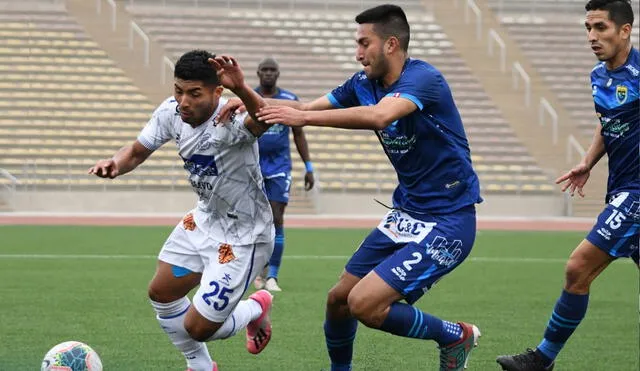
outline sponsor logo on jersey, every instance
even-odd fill
[[[612,233],[607,229],[603,227],[599,229],[596,232],[604,238],[604,239],[609,240],[611,239]]]
[[[444,237],[438,235],[427,248],[427,254],[431,255],[431,259],[438,262],[441,266],[449,267],[459,262],[462,255],[462,240],[454,240],[450,242]]]
[[[188,171],[193,175],[202,177],[203,176],[217,176],[218,174],[214,156],[200,155],[193,155],[188,159],[184,159],[184,168]]]
[[[378,227],[378,229],[395,242],[421,242],[437,223],[424,222],[411,217],[405,213],[398,210],[391,210],[381,222]]]
[[[405,281],[406,279],[407,274],[406,274],[405,270],[400,267],[395,267],[391,269],[392,273],[396,275],[401,281]]]
[[[218,259],[219,264],[226,264],[230,262],[236,258],[233,252],[232,246],[231,245],[226,243],[221,243],[218,249],[219,254]]]
[[[640,75],[640,71],[633,66],[631,65],[627,65],[625,68],[629,70],[632,74],[634,77],[638,77]]]
[[[226,286],[230,286],[231,280],[232,278],[230,274],[226,273],[224,273],[224,276],[218,281],[222,284]]]
[[[622,122],[620,119],[616,119],[612,120],[611,118],[605,117],[599,117],[603,128],[603,133],[608,136],[615,137],[619,137],[623,135],[630,130],[630,123],[626,122]]]
[[[381,140],[383,145],[388,152],[394,154],[403,154],[408,152],[413,149],[417,141],[415,134],[408,138],[406,135],[393,136],[398,130],[396,126],[397,122],[394,122],[382,131],[379,131]]]

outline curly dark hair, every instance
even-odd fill
[[[201,81],[206,85],[219,85],[219,81],[216,72],[208,62],[208,58],[215,58],[215,55],[205,50],[192,50],[182,55],[175,65],[174,73],[174,77],[182,80],[193,81]]]

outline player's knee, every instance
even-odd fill
[[[283,214],[281,213],[274,213],[274,225],[276,228],[283,227],[284,221]]]
[[[591,282],[588,267],[579,259],[569,259],[565,268],[565,290],[571,293],[578,294],[583,294],[588,293]]]
[[[356,293],[351,293],[348,297],[348,304],[349,310],[354,317],[361,321],[365,321],[368,314],[368,304],[364,296],[355,294]]]
[[[149,285],[148,290],[148,296],[152,301],[160,303],[169,303],[178,299],[179,298],[173,298],[169,295],[167,295],[166,290],[163,290],[152,283]]]
[[[378,310],[378,306],[369,299],[367,295],[352,291],[348,297],[348,305],[351,315],[368,327],[379,328],[384,320],[384,311]]]
[[[205,327],[206,326],[201,326],[196,323],[189,323],[187,320],[185,323],[185,328],[190,337],[194,340],[200,342],[204,342],[213,337],[213,335],[216,333],[210,329]]]
[[[334,288],[330,289],[327,295],[327,307],[329,308],[333,308],[343,306],[347,304],[347,298],[341,290],[337,287],[332,287]]]

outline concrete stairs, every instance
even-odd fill
[[[481,13],[481,26],[480,39],[476,38],[477,32],[476,18],[471,9],[467,9],[469,22],[465,22],[465,13],[466,1],[426,1],[425,5],[433,12],[436,20],[443,28],[462,57],[483,86],[487,94],[500,110],[527,149],[549,176],[552,181],[576,164],[567,162],[569,151],[573,151],[567,143],[569,136],[574,136],[584,149],[588,148],[589,143],[571,123],[571,117],[524,54],[502,26],[489,7],[486,0],[474,0]],[[572,203],[574,216],[596,216],[603,205],[595,200],[603,197],[601,185],[606,185],[606,172],[601,171],[602,164],[592,172],[587,199]],[[557,141],[553,143],[551,120],[547,117],[545,126],[541,126],[539,118],[541,97],[549,102],[558,115]],[[519,89],[515,91],[512,68],[515,62],[519,63],[529,76],[531,83],[531,91],[528,105],[526,104],[522,81],[519,82]],[[488,33],[491,28],[503,39],[506,49],[506,71],[501,71],[499,57],[500,49],[494,44],[494,58],[488,55],[489,40]],[[574,153],[573,162],[577,163],[579,159]]]

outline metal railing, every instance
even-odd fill
[[[569,135],[567,139],[566,157],[566,161],[569,166],[574,166],[574,156],[576,152],[582,159],[586,155],[586,151],[579,142],[573,135]],[[565,210],[566,216],[573,216],[573,199],[569,193],[565,191],[564,195],[565,205]]]
[[[539,123],[541,126],[545,126],[545,117],[548,116],[551,118],[552,132],[552,142],[555,146],[558,141],[558,116],[555,110],[551,104],[544,98],[540,98],[539,111]]]
[[[506,48],[505,44],[503,40],[497,32],[493,28],[488,31],[488,53],[492,58],[494,55],[494,44],[497,44],[500,48],[500,71],[504,73],[506,70]]]
[[[16,190],[16,186],[19,182],[17,178],[7,171],[7,170],[0,168],[0,178],[8,179],[10,184],[0,184],[0,199],[5,203],[11,208],[13,207],[13,200]]]
[[[529,76],[522,66],[519,62],[514,62],[512,69],[513,89],[518,91],[519,87],[519,82],[521,78],[524,84],[524,96],[525,104],[528,108],[530,106],[531,90],[531,81]]]
[[[475,15],[476,27],[476,36],[477,40],[482,40],[482,13],[477,5],[474,0],[466,0],[464,13],[465,23],[470,23],[470,15],[469,10],[473,11]]]
[[[173,76],[173,72],[175,69],[175,64],[166,56],[165,55],[162,59],[161,68],[161,81],[164,86],[167,82],[167,67],[172,76]]]
[[[573,135],[569,135],[567,140],[567,144],[566,155],[567,153],[566,161],[568,165],[573,165],[574,161],[574,153],[577,153],[582,159],[586,155],[586,151],[579,142]]]
[[[150,49],[150,40],[148,36],[144,32],[134,21],[130,21],[129,45],[129,49],[134,49],[134,35],[136,34],[143,40],[144,44],[144,65],[149,67]]]
[[[96,0],[96,10],[97,14],[101,14],[102,10],[102,1],[106,1],[106,2],[111,8],[111,23],[112,31],[116,31],[116,8],[117,6],[114,0]]]

